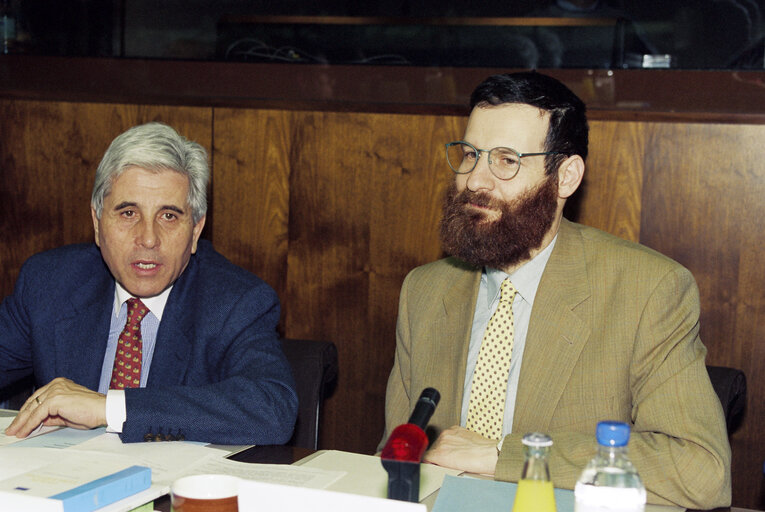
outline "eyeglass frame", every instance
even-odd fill
[[[464,141],[454,141],[445,144],[445,150],[447,163],[452,171],[456,174],[470,174],[476,167],[480,159],[481,153],[487,153],[487,162],[489,169],[493,176],[503,181],[509,181],[516,177],[521,168],[521,158],[529,156],[537,156],[559,154],[563,154],[557,151],[547,152],[542,152],[522,153],[512,148],[504,146],[498,146],[489,150],[477,148],[468,142]],[[514,174],[507,178],[500,177],[494,172],[490,158],[491,152],[498,149],[508,150],[518,156],[518,161],[517,168]],[[472,167],[467,171],[460,171],[454,168],[448,157],[449,148],[456,145],[466,145],[476,151],[478,155]]]

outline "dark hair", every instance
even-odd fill
[[[478,85],[471,95],[470,102],[471,110],[476,107],[496,106],[511,103],[528,104],[550,113],[549,126],[544,146],[544,151],[557,152],[561,154],[548,155],[545,160],[547,174],[553,174],[564,159],[572,155],[580,155],[585,161],[588,153],[588,125],[586,117],[586,107],[582,100],[561,82],[549,76],[535,72],[518,72],[491,76]]]

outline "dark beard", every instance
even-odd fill
[[[553,175],[538,186],[509,203],[491,198],[487,193],[476,193],[466,189],[458,193],[454,181],[447,192],[440,228],[441,241],[445,252],[478,267],[486,266],[498,269],[503,269],[529,259],[531,251],[541,247],[542,241],[552,225],[557,208],[557,196],[558,190],[557,175]],[[486,221],[486,213],[467,208],[470,203],[499,210],[501,214],[500,218],[494,221]]]

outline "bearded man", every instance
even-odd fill
[[[554,439],[549,466],[555,486],[572,489],[583,468],[594,454],[596,424],[604,419],[627,422],[633,430],[628,451],[647,488],[649,502],[705,509],[730,505],[730,449],[721,407],[705,368],[706,350],[699,337],[699,298],[695,280],[687,269],[651,249],[563,219],[563,207],[582,182],[588,148],[588,128],[584,103],[558,80],[533,72],[491,76],[477,87],[471,97],[471,112],[463,140],[447,144],[447,161],[456,177],[447,195],[441,226],[442,246],[451,257],[414,269],[403,282],[400,298],[395,361],[387,386],[385,440],[394,427],[405,422],[424,387],[438,388],[442,399],[429,425],[436,440],[424,457],[427,462],[509,481],[519,480],[524,460],[521,437],[531,431],[545,432]]]

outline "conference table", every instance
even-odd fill
[[[355,468],[357,473],[360,469],[359,464],[362,458],[365,462],[361,465],[374,463],[375,458],[367,455],[350,454],[346,452],[341,452],[309,449],[289,446],[249,446],[236,447],[210,445],[206,447],[221,449],[230,454],[226,458],[238,462],[256,464],[279,465],[303,465],[307,468],[312,465],[320,458],[324,460],[329,454],[343,454],[343,459],[330,458],[331,462],[329,469],[340,471],[348,471],[349,464]],[[165,495],[154,499],[154,509],[162,512],[170,512],[171,506],[169,496]],[[433,509],[438,495],[438,487],[430,487],[429,495],[422,500],[429,512]],[[765,512],[735,507],[715,508],[713,512]],[[51,437],[61,432],[63,436],[86,432],[67,429],[57,432],[52,432]],[[0,414],[6,421],[16,413],[16,411],[6,411],[0,409]],[[346,487],[345,491],[355,494],[356,482],[352,486]],[[431,465],[426,471],[445,471]],[[458,472],[446,470],[457,476]],[[679,510],[676,508],[667,507],[672,510]],[[48,435],[42,437],[48,438]]]
[[[285,446],[254,446],[229,456],[228,458],[242,462],[252,463],[273,464],[300,464],[304,461],[309,459],[317,453],[316,451],[304,448]],[[170,512],[170,501],[168,495],[155,500],[155,510],[162,512]],[[712,512],[764,512],[755,510],[735,507],[714,508]],[[428,506],[428,510],[431,510],[437,496],[433,495],[422,501]],[[687,512],[697,512],[692,509]]]

